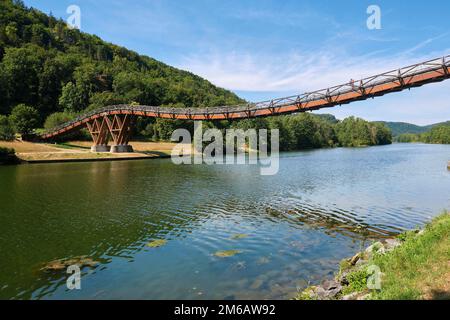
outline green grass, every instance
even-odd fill
[[[81,149],[90,150],[90,148],[88,147],[86,147],[74,145],[67,143],[60,143],[56,144],[49,145],[51,146],[63,149]]]
[[[383,245],[375,243],[373,247],[373,255],[366,252],[360,254],[367,262],[359,266],[352,266],[349,259],[343,260],[340,265],[340,270],[337,276],[338,280],[344,275],[347,282],[337,299],[346,295],[357,293],[356,297],[365,297],[365,299],[384,300],[434,300],[441,299],[450,300],[450,213],[446,212],[436,218],[425,227],[423,231],[415,230],[406,232],[398,236],[398,240],[402,241],[402,245],[386,253],[378,252],[377,248]],[[367,286],[371,267],[378,267],[381,272],[381,290],[369,290]],[[314,293],[315,287],[311,287],[298,294],[297,299],[302,300],[312,299],[310,293]]]
[[[414,232],[409,232],[401,236],[404,242],[403,245],[392,252],[385,255],[376,255],[370,263],[379,266],[384,274],[382,281],[382,290],[372,293],[372,299],[394,300],[403,299],[413,300],[418,299],[433,299],[450,298],[449,284],[450,280],[450,214],[446,213],[434,219],[430,224],[426,226],[423,234],[419,235]]]
[[[403,243],[399,248],[385,254],[374,254],[366,266],[373,265],[378,266],[382,273],[381,290],[371,291],[370,299],[381,300],[408,300],[431,299],[450,299],[450,213],[444,213],[426,226],[422,234],[417,231],[409,231],[402,234],[398,237]],[[347,276],[349,285],[344,288],[342,296],[353,292],[369,292],[367,288],[367,266],[350,272]],[[341,263],[341,272],[348,270],[349,266],[345,261]]]
[[[355,271],[354,271],[347,275],[347,279],[349,283],[349,285],[345,287],[344,288],[342,294],[342,295],[346,295],[351,293],[354,292],[362,292],[366,290],[367,286],[367,279],[369,275],[366,267],[364,267],[359,270]]]

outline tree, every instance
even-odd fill
[[[67,112],[78,112],[84,109],[85,107],[84,95],[79,88],[71,82],[69,82],[63,87],[61,95],[59,99],[59,105]]]
[[[39,73],[39,89],[38,87],[39,100],[37,108],[41,115],[42,119],[44,119],[50,114],[55,111],[60,110],[59,105],[59,97],[61,93],[61,81],[64,76],[64,71],[63,67],[60,62],[52,57],[49,57],[44,63],[42,72]]]
[[[38,111],[34,108],[24,104],[20,104],[13,108],[10,118],[17,132],[23,135],[27,135],[33,132],[33,130],[37,128],[39,123],[39,115]]]
[[[236,104],[244,102],[231,92],[217,87],[205,80],[191,73],[168,66],[152,58],[140,55],[125,48],[105,42],[96,36],[69,29],[63,20],[57,20],[35,9],[26,7],[22,2],[16,0],[0,1],[0,114],[9,115],[13,106],[23,103],[33,106],[39,111],[41,121],[53,113],[65,110],[71,112],[81,112],[109,104],[137,102],[141,104],[157,106],[180,103],[188,107],[208,107],[227,104]]]
[[[371,123],[362,119],[353,117],[350,117],[340,122],[336,126],[336,133],[340,145],[346,147],[372,146],[373,145],[383,145],[392,143],[392,132],[384,124],[378,123]]]
[[[293,146],[293,140],[294,140],[292,132],[288,129],[286,121],[286,116],[282,116],[278,117],[272,117],[268,119],[269,128],[272,129],[278,129],[279,131],[279,143],[280,151],[288,151],[292,150]]]
[[[344,120],[336,125],[336,131],[338,139],[340,145],[344,147],[350,147],[367,146],[372,145],[371,133],[367,122],[359,118],[349,117]]]
[[[15,150],[10,148],[4,148],[0,147],[0,164],[9,163],[16,163],[18,162],[18,158],[15,155]]]
[[[428,133],[424,134],[424,136],[421,140],[428,143],[443,144],[450,144],[450,125],[440,125],[432,128]]]
[[[301,149],[307,149],[311,148],[318,147],[315,143],[317,139],[315,139],[316,128],[314,116],[308,113],[304,113],[297,116],[292,117],[288,118],[287,124],[288,128],[293,134],[293,140],[291,143],[294,149],[298,150]]]
[[[8,92],[6,96],[9,99],[7,103],[11,106],[21,103],[36,105],[39,100],[39,95],[38,91],[39,85],[39,79],[38,74],[42,72],[43,58],[44,53],[42,49],[34,45],[27,45],[29,46],[18,48],[7,48],[2,63],[3,81],[6,81],[8,85]]]
[[[406,133],[399,135],[396,139],[396,141],[400,143],[406,143],[419,142],[420,140],[420,135],[418,134]]]
[[[5,34],[8,41],[13,44],[17,44],[19,40],[18,33],[17,25],[15,22],[11,22],[13,23],[8,24],[5,29]]]
[[[44,128],[48,130],[52,129],[58,126],[74,119],[74,115],[66,112],[57,112],[59,113],[54,113],[47,117],[45,121]]]
[[[0,140],[4,140],[9,141],[14,139],[15,133],[13,126],[9,118],[3,115],[0,115]]]
[[[7,79],[5,75],[4,69],[1,63],[0,64],[0,97],[2,97],[0,100],[0,115],[6,115],[10,113],[9,97],[8,96],[10,92],[9,85]]]
[[[122,104],[125,102],[122,98],[120,98],[113,92],[107,91],[100,92],[98,92],[94,94],[90,97],[90,103],[88,109],[87,108],[88,111],[93,110],[108,106]]]
[[[31,42],[35,44],[40,46],[47,47],[49,46],[51,39],[51,38],[47,29],[43,26],[39,24],[33,24],[31,28],[32,37],[31,38]]]
[[[180,128],[184,128],[188,129],[192,134],[193,130],[193,127],[192,122],[186,122],[179,120],[160,119],[156,119],[156,121],[153,127],[155,133],[154,138],[156,140],[160,140],[167,141],[171,139],[172,134],[175,130]]]
[[[392,133],[390,129],[384,124],[380,123],[371,123],[372,128],[373,144],[376,145],[384,145],[391,144],[392,142]]]

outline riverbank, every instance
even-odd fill
[[[341,261],[340,269],[335,279],[326,281],[320,286],[309,287],[297,296],[297,300],[431,300],[450,299],[450,213],[445,212],[430,223],[422,230],[414,230],[402,234],[395,239],[390,239],[383,242],[376,242],[365,250],[348,259]]]
[[[170,157],[172,149],[176,144],[163,142],[133,142],[129,143],[133,146],[135,153],[96,153],[90,152],[91,143],[87,141],[73,141],[62,144],[50,144],[36,143],[21,141],[0,141],[0,148],[14,149],[19,162],[26,163],[41,163],[64,162],[111,161],[134,160],[146,159],[165,158]]]

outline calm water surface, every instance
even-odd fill
[[[450,209],[450,172],[445,168],[450,156],[450,146],[411,144],[396,144],[391,146],[356,149],[336,149],[282,154],[279,175],[268,177],[260,176],[258,166],[174,166],[170,160],[13,166],[0,168],[0,298],[33,299],[69,299],[80,298],[111,299],[229,299],[290,298],[298,289],[333,275],[340,259],[349,256],[371,241],[394,235],[406,229],[422,225],[445,208]],[[39,270],[51,260],[87,256],[101,263],[96,269],[83,268],[82,291],[67,291],[64,273],[46,273]],[[223,250],[241,250],[240,254],[227,258],[214,257],[214,253]],[[145,245],[155,239],[166,239],[167,245],[154,249]],[[235,234],[246,234],[248,238],[232,239]]]

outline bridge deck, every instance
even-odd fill
[[[235,106],[227,106],[202,109],[198,108],[189,109],[183,108],[166,108],[150,106],[139,106],[121,105],[106,107],[81,116],[41,135],[42,139],[49,139],[75,131],[87,126],[87,124],[97,119],[111,115],[127,115],[171,119],[196,120],[226,120],[263,117],[310,111],[349,103],[367,99],[424,85],[430,83],[439,82],[450,78],[449,66],[450,62],[450,55],[436,59],[366,78],[361,80],[295,96],[288,97],[261,102]]]

